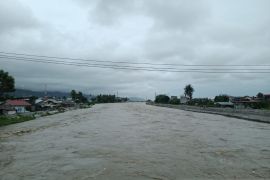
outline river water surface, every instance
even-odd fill
[[[114,180],[129,179],[162,180],[187,179],[258,179],[262,178],[270,179],[270,124],[259,123],[215,115],[205,114],[145,105],[144,103],[125,103],[121,104],[98,104],[89,109],[77,110],[41,118],[31,121],[0,128],[0,179],[105,179]]]

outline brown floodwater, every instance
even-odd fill
[[[130,179],[161,180],[190,179],[245,179],[270,178],[270,124],[259,123],[216,115],[198,113],[166,108],[145,105],[144,103],[125,103],[121,104],[98,104],[89,109],[76,110],[51,116],[39,118],[35,120],[0,128],[0,179],[84,179],[107,179],[111,180]]]

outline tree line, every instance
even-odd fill
[[[248,100],[245,100],[245,96],[243,97],[235,97],[231,99],[229,95],[223,94],[217,95],[213,100],[209,98],[193,98],[193,92],[195,91],[191,84],[185,86],[184,90],[184,94],[186,98],[188,98],[187,102],[183,103],[189,105],[202,106],[211,107],[215,107],[217,102],[230,102],[231,100],[235,103],[237,103],[238,98],[240,103],[243,99],[248,102]],[[249,101],[251,102],[246,104],[243,106],[258,109],[270,109],[270,103],[269,101],[263,93],[259,92],[256,96],[251,98],[256,100],[258,101]],[[155,97],[155,103],[166,104],[172,104],[176,105],[181,104],[180,99],[179,99],[175,96],[170,97],[165,94],[160,94]]]

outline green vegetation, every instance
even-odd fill
[[[0,116],[0,126],[6,126],[6,125],[18,123],[27,121],[35,119],[33,116],[27,116],[20,115],[16,116]]]
[[[260,92],[257,94],[257,96],[258,98],[263,99],[264,98],[264,94]]]
[[[192,99],[192,100],[188,102],[188,105],[205,106],[208,107],[213,107],[215,106],[214,102],[210,99],[206,98],[196,98]]]
[[[82,92],[78,92],[78,93],[74,90],[72,90],[70,94],[72,99],[73,100],[77,103],[88,103],[88,101],[86,97],[82,95],[84,94]]]
[[[155,103],[168,104],[170,100],[170,98],[166,95],[158,95],[157,97],[156,95],[155,102]]]
[[[249,105],[249,107],[250,107],[254,109],[266,109],[270,110],[270,102],[268,101],[261,101],[263,102],[254,103]]]
[[[97,96],[95,100],[96,100],[97,103],[112,103],[116,102],[116,96],[114,95],[101,95],[101,94]]]
[[[123,102],[127,102],[128,100],[128,98],[116,97],[115,95],[111,95],[101,94],[91,99],[92,101],[92,103],[112,103]]]
[[[0,98],[3,98],[4,94],[5,93],[10,92],[14,92],[15,90],[15,85],[14,87],[15,82],[14,78],[11,76],[10,76],[8,72],[4,72],[3,70],[0,70]]]
[[[175,105],[179,105],[180,103],[180,99],[176,98],[172,98],[174,99],[170,99],[169,103]]]
[[[194,89],[191,84],[190,84],[186,85],[186,87],[184,89],[184,93],[186,97],[187,95],[190,99],[191,100],[192,100],[192,96],[194,91]]]
[[[229,96],[227,95],[217,95],[219,96],[215,96],[214,101],[217,102],[229,102]]]

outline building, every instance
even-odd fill
[[[180,104],[185,104],[190,101],[189,97],[184,96],[180,96]]]
[[[47,98],[43,99],[40,98],[35,101],[36,110],[53,110],[58,108],[62,105],[62,101],[59,101],[51,98]]]
[[[262,102],[261,99],[260,99],[253,97],[246,96],[242,97],[235,97],[232,102],[234,103],[236,109],[237,108],[244,108],[253,107]]]
[[[3,105],[0,105],[0,115],[11,115],[16,114],[15,108],[14,110],[12,107],[11,107]]]
[[[13,109],[17,112],[15,113],[24,113],[29,112],[25,109],[30,108],[31,108],[31,104],[24,100],[7,100],[4,105],[7,108]]]

